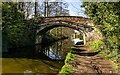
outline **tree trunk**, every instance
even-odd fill
[[[35,18],[37,15],[37,2],[35,2]]]

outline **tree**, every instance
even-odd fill
[[[39,6],[39,13],[43,14],[45,16],[68,16],[69,14],[69,12],[67,8],[68,6],[68,4],[64,2],[57,0],[53,2],[48,1],[50,0],[46,0],[42,3],[37,5]]]
[[[25,3],[9,2],[3,2],[2,5],[2,25],[3,31],[2,29],[3,36],[2,36],[4,41],[2,42],[5,43],[3,45],[6,44],[8,47],[8,48],[15,47],[16,47],[28,45],[32,44],[29,42],[32,42],[33,45],[35,43],[31,40],[34,40],[33,36],[34,36],[32,31],[34,31],[33,29],[28,26],[32,25],[28,22],[34,23],[35,22],[28,21],[29,9],[29,7],[27,12],[25,7],[27,4],[25,6]],[[27,16],[23,13],[24,10],[28,13]],[[26,17],[26,18],[22,16],[25,15]],[[27,3],[30,4],[32,3]],[[32,26],[34,25],[33,23]],[[30,39],[31,41],[29,41]]]
[[[119,22],[120,16],[120,2],[111,2],[113,3],[109,2],[84,2],[83,5],[84,8],[85,6],[85,12],[94,23],[95,23],[96,27],[100,28],[101,31],[105,37],[104,41],[105,41],[107,52],[106,50],[106,55],[108,58],[116,60],[116,62],[120,63],[119,62],[119,59],[118,59],[120,56],[119,51],[120,53],[119,47],[120,49],[120,32],[119,34],[120,30],[120,20]]]
[[[3,9],[2,10],[2,22],[3,28],[2,33],[3,31],[3,38],[4,36],[6,41],[7,39],[8,43],[8,47],[9,46],[15,43],[16,43],[17,45],[18,40],[21,40],[17,38],[20,37],[22,32],[21,30],[23,23],[22,25],[21,19],[22,21],[21,14],[17,9],[17,3],[11,2],[3,2],[2,5]],[[17,40],[17,41],[15,40],[16,38]],[[16,34],[19,33],[21,34]]]

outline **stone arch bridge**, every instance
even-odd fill
[[[67,27],[77,30],[81,33],[82,33],[84,39],[84,43],[85,45],[87,40],[88,42],[91,38],[94,39],[96,38],[97,39],[95,35],[96,35],[96,29],[98,33],[98,30],[95,28],[93,23],[87,18],[75,16],[56,16],[54,17],[42,17],[42,18],[38,25],[37,26],[37,33],[35,34],[40,35],[41,35],[49,30],[54,28],[57,27]],[[39,36],[36,38],[41,38]]]

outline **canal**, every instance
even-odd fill
[[[3,54],[2,63],[2,73],[58,73],[61,69],[64,64],[64,60],[66,55],[70,49],[71,45],[72,45],[71,40],[71,38],[67,38],[69,39],[60,40],[55,42],[51,44],[45,45],[44,44],[40,45],[26,47],[10,49],[8,53]]]

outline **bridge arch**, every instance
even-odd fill
[[[47,32],[47,31],[57,27],[67,27],[72,29],[77,30],[81,33],[83,37],[84,43],[85,45],[86,41],[85,38],[86,34],[83,30],[78,28],[67,25],[64,24],[60,25],[62,24],[56,25],[57,24],[53,25],[51,27],[51,25],[44,28],[37,33],[37,35],[41,35]]]
[[[56,27],[67,27],[77,30],[81,33],[82,33],[82,34],[84,38],[84,44],[86,44],[87,39],[86,41],[87,36],[88,38],[87,33],[89,33],[95,30],[94,24],[88,19],[87,18],[72,16],[56,16],[54,17],[43,17],[38,26],[37,27],[37,31],[36,35],[41,35],[51,29],[52,29]]]

